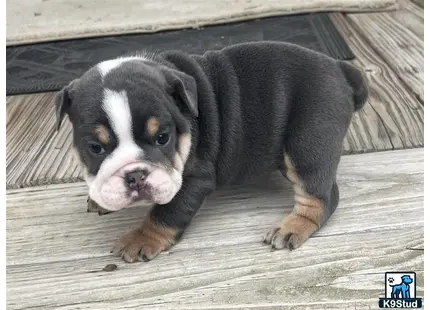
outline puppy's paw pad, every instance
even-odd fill
[[[120,257],[125,261],[131,263],[139,261],[149,261],[155,258],[159,253],[168,249],[174,242],[176,235],[176,231],[173,229],[160,226],[151,222],[145,221],[143,227],[132,231],[121,237],[114,246],[112,253],[116,256]]]

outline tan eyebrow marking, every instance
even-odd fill
[[[158,132],[159,128],[160,125],[158,120],[154,117],[152,117],[148,119],[147,124],[147,129],[150,136],[153,136]]]
[[[98,124],[94,130],[94,134],[96,135],[98,140],[103,144],[107,144],[110,140],[110,135],[108,130],[104,125]]]

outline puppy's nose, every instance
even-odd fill
[[[146,175],[145,171],[141,170],[136,170],[138,171],[133,171],[126,174],[125,177],[126,182],[131,189],[136,189],[141,181],[144,179],[145,179]]]

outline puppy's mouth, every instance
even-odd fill
[[[136,189],[131,190],[130,195],[130,196],[133,201],[133,202],[137,202],[141,200],[151,200],[152,197],[150,193],[150,185],[146,184],[141,184],[136,187]]]

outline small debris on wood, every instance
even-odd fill
[[[116,270],[118,268],[116,264],[108,264],[101,270],[107,272],[111,272]]]

